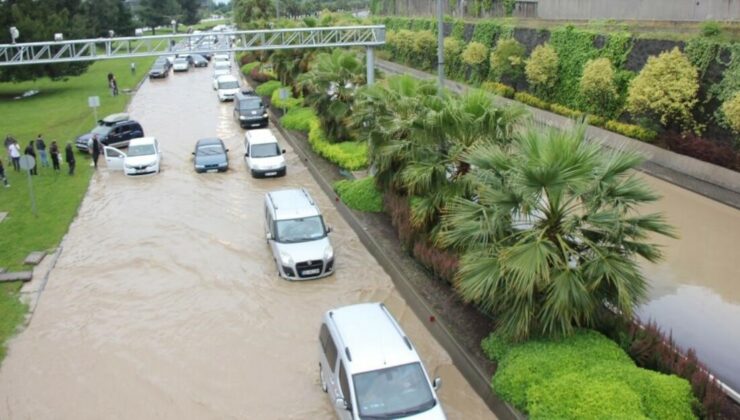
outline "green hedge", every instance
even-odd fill
[[[258,86],[254,91],[260,96],[271,96],[275,90],[279,89],[282,86],[280,82],[276,80],[270,80]]]
[[[334,185],[334,189],[345,204],[349,207],[356,210],[368,212],[379,212],[383,211],[383,199],[382,192],[376,188],[374,177],[369,176],[365,178],[357,180],[343,180],[337,181]]]
[[[367,143],[363,141],[347,141],[335,143],[328,140],[325,133],[321,127],[317,118],[310,122],[310,127],[308,139],[314,151],[328,160],[347,170],[356,170],[366,168],[368,163],[367,156]]]
[[[492,381],[492,387],[498,395],[528,413],[532,419],[547,418],[619,418],[693,419],[692,405],[694,400],[689,383],[683,379],[638,368],[625,352],[614,342],[594,331],[584,330],[567,339],[544,341],[533,341],[512,345],[493,334],[481,342],[485,353],[498,361],[498,369]],[[613,394],[613,399],[603,397]]]
[[[257,61],[242,65],[241,70],[242,74],[246,75],[246,76],[250,75],[251,71],[255,68],[261,65],[261,63]]]
[[[539,108],[545,110],[550,110],[550,105],[547,101],[542,100],[535,96],[524,92],[518,92],[514,95],[514,99],[518,101],[534,107]]]
[[[278,89],[274,90],[271,97],[271,104],[281,109],[288,110],[296,108],[302,106],[303,102],[303,98],[296,98],[292,97],[292,93],[289,88],[281,85]],[[283,88],[288,89],[288,96],[285,100],[280,98],[280,89]]]
[[[604,128],[611,131],[622,134],[626,136],[648,142],[652,142],[657,136],[657,132],[635,125],[627,124],[612,120],[605,122]]]
[[[486,81],[481,84],[481,88],[486,91],[494,93],[494,94],[508,98],[513,98],[515,94],[515,90],[511,87],[501,83],[497,82]]]
[[[317,121],[317,117],[313,109],[304,107],[290,109],[280,120],[282,126],[288,129],[299,131],[308,132],[310,129],[312,121]]]

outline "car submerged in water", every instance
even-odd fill
[[[128,113],[117,113],[109,115],[98,121],[98,125],[92,129],[89,133],[83,134],[77,137],[75,142],[78,150],[85,152],[89,152],[89,148],[92,142],[92,138],[96,135],[103,146],[120,147],[118,148],[126,147],[131,139],[144,136],[143,128],[138,122],[130,119]]]

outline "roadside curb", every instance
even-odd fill
[[[444,315],[434,310],[433,305],[425,299],[407,278],[411,271],[417,271],[413,274],[428,276],[417,264],[402,264],[398,258],[393,258],[391,253],[402,254],[400,246],[390,247],[382,244],[378,238],[382,236],[369,216],[352,210],[342,203],[332,188],[332,181],[344,178],[337,167],[314,153],[309,147],[280,125],[272,109],[270,109],[270,118],[273,125],[293,148],[326,195],[330,198],[338,212],[358,236],[361,241],[391,278],[396,287],[416,315],[424,324],[427,329],[449,354],[454,364],[474,390],[486,403],[499,419],[525,419],[524,415],[492,393],[490,384],[491,375],[485,367],[478,364],[473,355],[454,336],[444,320]]]

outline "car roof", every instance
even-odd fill
[[[260,129],[250,130],[245,133],[245,137],[249,140],[251,144],[258,144],[277,143],[277,139],[274,135],[271,130],[267,128]]]
[[[139,145],[143,145],[152,144],[156,141],[156,137],[142,137],[140,138],[131,139],[128,147]]]
[[[102,122],[108,125],[118,123],[123,121],[127,121],[131,118],[130,117],[128,113],[115,113],[107,116],[102,119]]]
[[[273,206],[276,220],[285,220],[315,216],[320,215],[320,211],[309,194],[304,188],[294,189],[279,190],[268,192],[267,195]]]
[[[338,350],[346,356],[347,369],[351,374],[369,371],[416,362],[420,362],[420,358],[408,339],[385,306],[381,303],[364,303],[337,308],[327,312],[327,316],[334,324],[345,348]]]
[[[196,147],[200,146],[217,144],[221,146],[222,142],[220,138],[202,138],[204,139],[199,139],[196,144]]]
[[[237,78],[230,74],[224,74],[226,75],[222,75],[217,78],[217,81],[238,81]]]

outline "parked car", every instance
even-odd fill
[[[169,62],[166,58],[156,59],[149,72],[149,79],[158,78],[166,78],[169,74],[170,67]]]
[[[319,331],[319,381],[322,390],[328,394],[340,419],[446,419],[435,391],[441,386],[439,377],[430,382],[429,376],[417,352],[411,342],[385,305],[381,303],[364,303],[333,309],[325,313]]]
[[[223,62],[228,64],[229,68],[231,67],[231,60],[229,54],[219,53],[217,53],[213,55],[213,59],[214,63],[219,62]]]
[[[187,57],[179,57],[174,60],[173,67],[173,71],[177,72],[188,71],[190,66],[190,64]]]
[[[196,67],[207,67],[208,65],[208,60],[203,56],[199,54],[190,54],[190,58],[193,66]]]
[[[318,207],[307,191],[303,188],[272,191],[265,195],[265,235],[277,266],[279,276],[289,280],[300,280],[315,279],[334,274],[334,252],[328,236],[332,229],[325,225],[323,217]]]
[[[199,173],[208,172],[224,172],[228,170],[228,150],[221,139],[217,138],[205,138],[197,141],[193,154],[194,158],[194,165],[195,171]]]
[[[92,129],[89,133],[83,134],[77,137],[75,142],[78,150],[89,153],[89,149],[93,136],[97,135],[102,145],[116,147],[126,147],[131,139],[144,136],[143,128],[138,122],[130,119],[128,113],[118,113],[109,115],[98,121],[98,125]]]
[[[124,174],[128,176],[132,176],[150,174],[155,174],[160,172],[161,157],[161,152],[157,138],[153,137],[144,137],[142,138],[132,139],[126,153],[114,147],[104,147],[104,156],[109,170],[123,170]]]
[[[218,98],[221,102],[233,100],[236,93],[240,91],[238,79],[230,74],[228,75],[219,76],[216,82],[217,94]]]
[[[239,91],[234,97],[234,108],[233,113],[234,117],[239,123],[242,128],[251,127],[266,127],[269,122],[268,113],[261,98],[251,91]]]
[[[259,177],[282,176],[286,175],[287,169],[284,156],[285,150],[280,148],[277,139],[269,129],[248,130],[245,134],[245,160],[250,172],[253,177]]]

